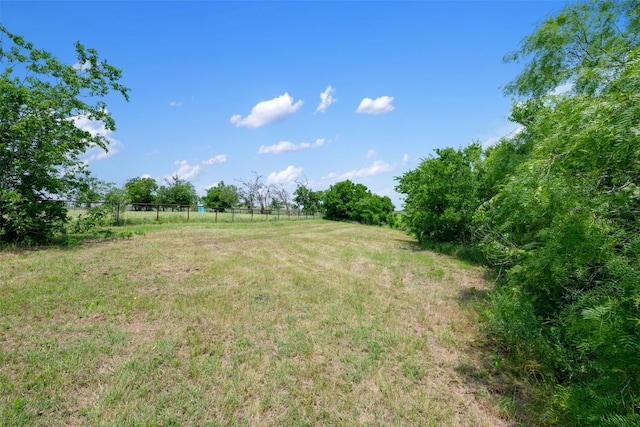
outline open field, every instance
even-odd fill
[[[147,234],[129,239],[86,244],[82,247],[0,252],[0,425],[328,425],[433,425],[494,426],[507,425],[496,398],[482,380],[485,373],[472,348],[477,332],[472,300],[486,288],[480,270],[455,260],[423,250],[401,231],[351,224],[312,220],[243,224],[174,224],[138,226]]]

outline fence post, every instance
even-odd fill
[[[215,213],[215,221],[213,221],[217,223],[217,215],[218,211],[216,208]]]
[[[190,206],[191,205],[187,206],[187,221],[189,221],[189,214],[190,210]]]
[[[158,204],[157,207],[157,214],[156,221],[159,222],[159,216],[160,208],[160,204]]]
[[[235,208],[232,208],[232,222],[234,222],[234,218]]]

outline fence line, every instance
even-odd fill
[[[209,207],[198,205],[157,204],[159,203],[139,204],[126,203],[128,204],[107,203],[100,201],[93,202],[55,201],[64,203],[72,217],[88,213],[90,209],[102,206],[111,208],[114,224],[130,224],[168,222],[262,222],[288,220],[301,220],[318,218],[319,214],[298,209],[277,209],[243,208],[237,207],[231,208]]]

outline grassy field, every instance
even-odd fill
[[[88,243],[80,247],[0,252],[0,425],[216,425],[331,426],[366,425],[427,425],[506,426],[505,410],[484,380],[486,374],[474,349],[477,319],[472,306],[485,288],[481,270],[424,250],[399,230],[314,220],[244,224],[173,224],[140,226],[130,229],[145,232],[130,239]]]

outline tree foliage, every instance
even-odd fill
[[[156,201],[158,185],[154,178],[146,177],[143,178],[139,177],[133,177],[125,182],[124,187],[127,193],[129,201],[132,203],[135,210],[143,210],[151,207],[149,206]]]
[[[423,160],[417,169],[408,172],[398,179],[397,191],[406,195],[404,221],[409,231],[417,236],[420,241],[431,240],[440,242],[467,241],[471,235],[470,223],[474,212],[480,203],[479,189],[482,171],[481,158],[482,150],[480,144],[474,143],[461,150],[455,150],[451,148],[435,149],[437,156]]]
[[[542,415],[547,423],[574,426],[640,426],[640,227],[640,3],[636,0],[614,1],[604,0],[570,4],[561,13],[544,21],[508,59],[526,61],[522,73],[507,86],[507,93],[515,96],[511,117],[522,126],[520,133],[483,152],[477,164],[464,160],[464,152],[447,149],[438,152],[439,157],[425,160],[417,169],[400,178],[399,189],[407,194],[407,223],[414,234],[429,239],[455,240],[460,233],[469,232],[497,272],[499,287],[492,297],[487,326],[489,335],[511,360],[523,367],[523,373],[552,383],[554,392],[549,395]],[[562,85],[570,90],[560,94],[556,89]]]
[[[392,217],[394,211],[394,207],[389,197],[384,197],[374,194],[363,184],[356,184],[349,180],[345,180],[337,183],[331,186],[324,192],[323,203],[324,215],[326,219],[335,220],[355,221],[367,224],[378,225],[385,224],[393,221]]]
[[[170,179],[165,178],[166,185],[159,188],[156,197],[156,202],[163,205],[171,205],[172,209],[186,207],[197,204],[199,200],[199,198],[192,183],[178,177],[178,175],[173,175]]]
[[[314,215],[322,210],[324,194],[322,191],[315,191],[310,189],[306,183],[298,183],[295,191],[293,200],[304,213]]]
[[[217,209],[222,212],[226,209],[237,206],[239,202],[239,189],[234,185],[228,185],[223,182],[225,181],[220,181],[217,185],[209,188],[206,195],[201,199],[205,206]]]
[[[82,186],[81,178],[86,167],[79,157],[90,147],[98,146],[106,150],[108,143],[102,135],[94,135],[76,126],[75,121],[82,117],[103,122],[106,129],[115,131],[115,123],[101,99],[114,90],[128,99],[128,89],[119,83],[122,71],[100,60],[97,52],[77,42],[75,46],[77,61],[82,67],[64,64],[48,52],[38,49],[21,37],[0,26],[0,61],[3,70],[0,75],[0,175],[0,241],[29,242],[44,242],[62,228],[67,219],[65,205],[52,201]]]

